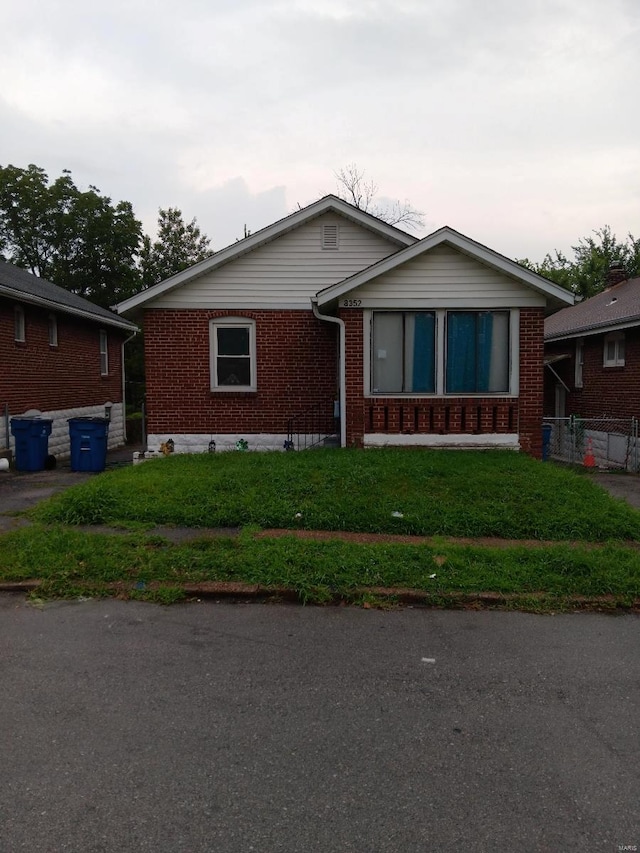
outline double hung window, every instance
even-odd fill
[[[604,340],[604,367],[625,366],[625,337],[623,332],[608,334]]]
[[[575,373],[574,382],[575,388],[583,388],[583,376],[584,354],[584,339],[580,338],[576,340],[575,359]]]
[[[26,340],[26,326],[24,309],[20,306],[16,306],[14,310],[14,338],[16,342],[24,343]]]
[[[256,390],[255,340],[255,322],[244,318],[224,318],[211,321],[211,389],[221,391]]]
[[[106,330],[100,330],[99,335],[100,368],[101,375],[105,376],[109,374],[108,353],[108,336]]]

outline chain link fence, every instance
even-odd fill
[[[611,418],[582,418],[577,415],[566,418],[544,418],[542,431],[546,433],[545,442],[545,457],[572,464],[583,464],[591,462],[592,455],[595,467],[625,470],[638,474],[640,463],[640,455],[638,418],[619,419]]]

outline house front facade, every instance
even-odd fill
[[[593,419],[602,418],[621,419],[640,418],[640,278],[632,278],[612,284],[599,294],[549,317],[545,324],[545,360],[548,368],[545,379],[545,416],[561,418],[573,415]]]
[[[589,438],[596,464],[608,467],[623,467],[636,471],[640,466],[640,443],[638,439],[640,416],[640,277],[613,282],[601,293],[548,317],[545,323],[545,358],[544,417],[553,428],[552,453],[578,462],[583,458]]]
[[[242,440],[251,448],[282,449],[291,438],[292,428],[304,434],[313,411],[318,432],[336,435],[342,446],[512,447],[539,455],[541,447],[543,326],[545,314],[572,301],[572,296],[554,284],[447,227],[420,241],[333,196],[326,197],[117,306],[118,311],[144,325],[149,447],[154,449],[171,437],[177,450],[205,451],[208,447],[231,448]]]
[[[70,454],[68,418],[82,416],[110,417],[109,447],[119,446],[125,443],[124,393],[122,348],[124,341],[135,333],[137,327],[123,318],[9,263],[0,260],[0,353],[3,367],[0,389],[1,418],[0,423],[0,445],[5,450],[13,450],[14,442],[10,427],[10,419],[37,413],[53,421],[48,452],[62,459]]]

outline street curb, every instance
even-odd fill
[[[473,593],[451,592],[431,592],[408,588],[362,587],[354,589],[349,598],[335,593],[328,603],[335,605],[346,604],[360,605],[366,609],[389,604],[416,606],[437,609],[469,609],[536,610],[536,602],[546,605],[545,612],[553,612],[546,608],[555,605],[564,610],[583,611],[640,613],[640,598],[635,598],[631,604],[622,603],[613,595],[591,597],[576,595],[558,595],[542,592],[518,593],[481,592]],[[99,586],[88,584],[84,586],[87,593],[108,590],[120,595],[134,592],[149,592],[162,589],[181,589],[188,598],[224,598],[234,600],[266,600],[305,603],[302,595],[293,588],[220,581],[185,584],[174,584],[166,582],[152,582],[148,584],[115,582]],[[0,583],[0,593],[32,593],[45,583],[40,578],[20,581]]]

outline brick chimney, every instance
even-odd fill
[[[623,281],[626,281],[628,277],[622,262],[614,261],[609,267],[606,278],[606,285],[605,289],[608,289],[618,284]]]

